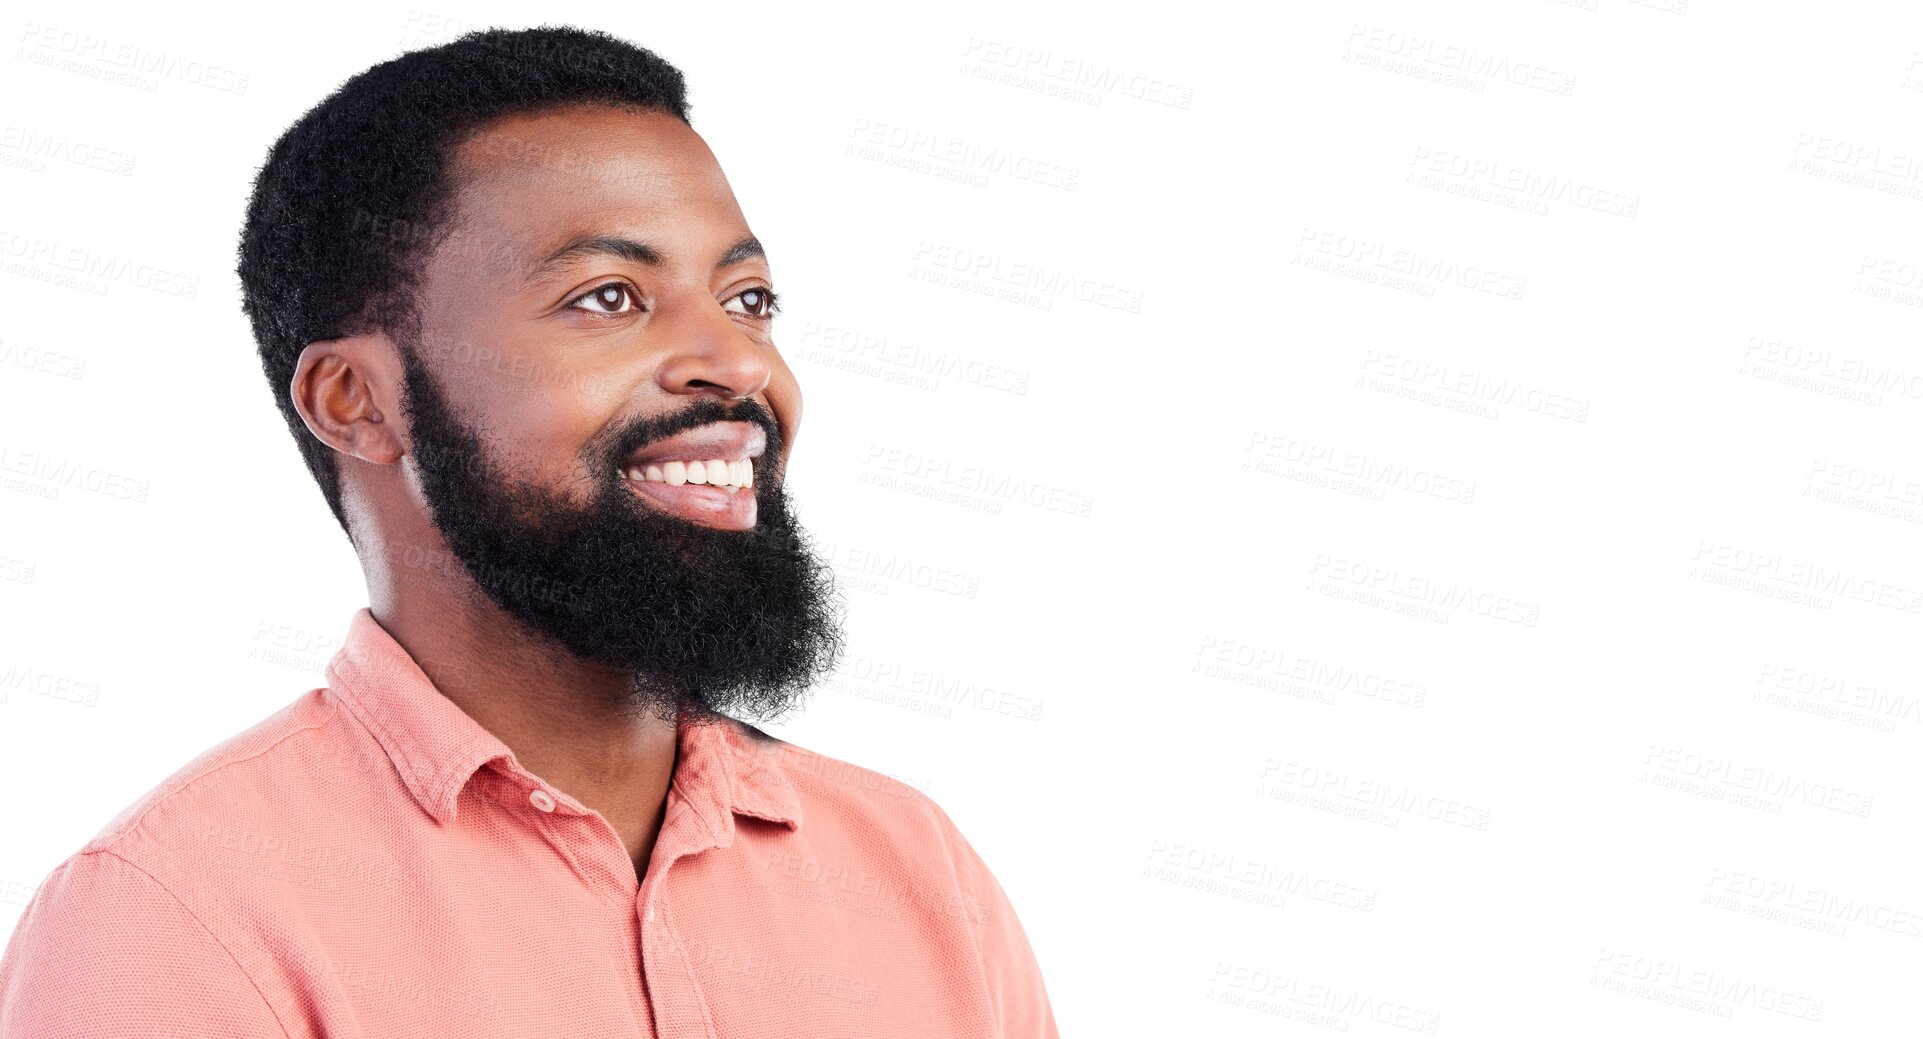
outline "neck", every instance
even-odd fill
[[[620,705],[630,677],[616,669],[579,660],[557,645],[530,632],[469,583],[464,591],[448,582],[429,580],[403,584],[370,580],[370,610],[377,621],[405,648],[440,692],[511,749],[522,767],[602,815],[623,841],[639,875],[643,873],[660,827],[677,756],[677,735],[673,722]]]

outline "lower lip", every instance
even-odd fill
[[[701,525],[722,529],[749,530],[755,526],[757,515],[756,493],[754,487],[744,487],[734,492],[713,485],[693,484],[672,485],[662,481],[640,481],[624,478],[631,491],[645,499],[658,510]]]

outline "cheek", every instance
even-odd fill
[[[485,433],[497,464],[509,478],[535,485],[552,493],[564,492],[576,498],[593,494],[593,485],[579,487],[585,448],[600,430],[607,413],[599,400],[572,387],[543,386],[526,380],[504,379],[491,395]]]
[[[783,443],[782,460],[784,470],[798,434],[802,415],[802,395],[798,381],[783,359],[777,356],[766,392],[767,403],[782,433]]]

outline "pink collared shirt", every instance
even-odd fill
[[[732,724],[683,726],[662,829],[640,882],[622,841],[601,816],[519,766],[507,747],[436,690],[407,652],[362,608],[327,670],[327,680],[260,724],[208,751],[127,809],[40,885],[0,961],[0,1037],[568,1037],[1054,1037],[1058,1035],[1036,961],[1011,905],[990,871],[939,806],[906,784]]]

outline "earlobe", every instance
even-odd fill
[[[303,350],[289,387],[291,400],[311,433],[334,449],[376,464],[392,464],[405,454],[405,445],[395,424],[386,422],[376,399],[390,383],[381,377],[379,362],[365,336],[312,342]]]

